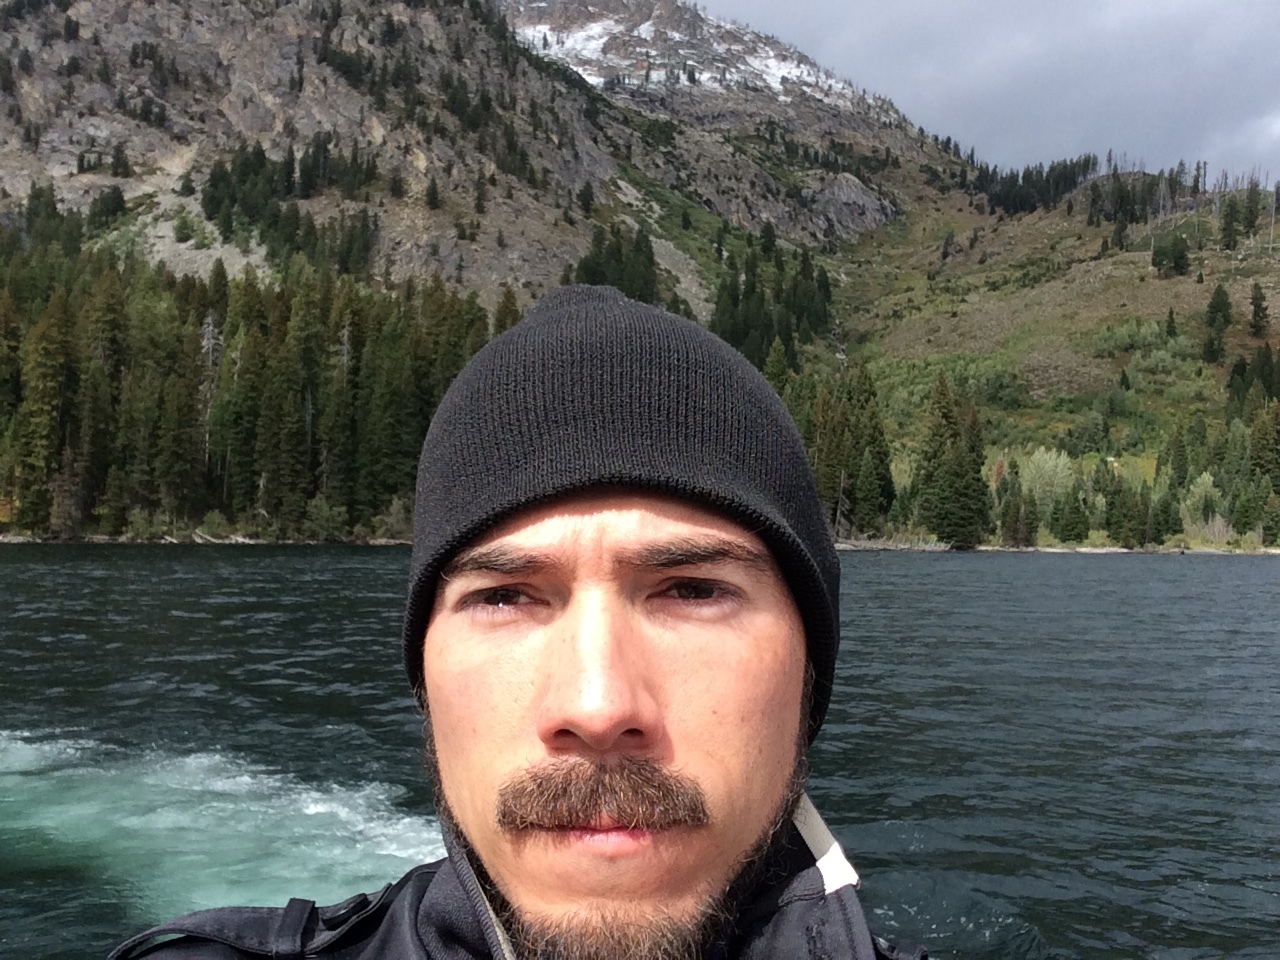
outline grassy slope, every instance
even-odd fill
[[[1129,452],[1151,452],[1175,422],[1203,413],[1220,417],[1225,409],[1227,368],[1240,353],[1248,357],[1261,342],[1248,335],[1250,287],[1258,280],[1273,304],[1280,285],[1280,265],[1265,247],[1230,254],[1217,251],[1210,217],[1201,218],[1198,234],[1209,242],[1196,250],[1197,220],[1186,214],[1176,223],[1133,226],[1127,251],[1096,256],[1114,226],[1086,227],[1082,197],[1068,216],[1065,206],[1007,218],[979,214],[963,193],[940,194],[918,189],[901,220],[864,236],[832,267],[842,282],[837,301],[851,338],[872,358],[892,436],[908,446],[920,427],[919,411],[940,368],[969,389],[988,412],[989,438],[997,447],[1052,446],[1058,435],[1115,389],[1125,368],[1134,384],[1113,434]],[[1207,366],[1199,362],[1204,310],[1216,282],[1228,288],[1238,321],[1227,333],[1227,365]],[[1178,230],[1192,242],[1192,266],[1188,276],[1160,279],[1150,264],[1151,233]],[[1136,321],[1162,324],[1172,306],[1180,338],[1136,356],[1114,332]],[[949,233],[958,245],[944,263],[940,252]]]

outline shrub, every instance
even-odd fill
[[[375,517],[373,521],[375,538],[391,540],[409,540],[412,536],[412,505],[396,495],[384,513]]]
[[[1112,358],[1119,354],[1150,350],[1164,345],[1166,339],[1162,325],[1155,321],[1145,321],[1135,317],[1131,317],[1118,327],[1109,326],[1094,337],[1094,356]]]
[[[331,505],[322,494],[317,494],[307,505],[306,516],[302,526],[302,535],[304,539],[323,543],[345,541],[349,535],[347,512],[344,507]]]
[[[1067,496],[1073,488],[1074,480],[1070,457],[1064,452],[1040,447],[1020,464],[1023,494],[1034,498],[1045,513]]]
[[[230,533],[230,526],[222,513],[217,510],[212,510],[206,514],[198,529],[202,533],[210,537],[219,538],[226,538]]]

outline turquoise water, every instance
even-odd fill
[[[877,930],[930,942],[935,956],[961,958],[1280,958],[1280,563],[1269,558],[845,555],[845,637],[830,720],[814,752],[812,794],[864,876],[864,901]],[[396,548],[0,547],[0,958],[91,958],[134,929],[185,910],[225,903],[279,903],[298,895],[329,901],[379,886],[441,850],[420,766],[419,729],[398,663],[398,623],[408,556]]]

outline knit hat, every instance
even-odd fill
[[[839,635],[837,558],[800,435],[784,404],[757,370],[736,350],[694,322],[630,300],[612,288],[575,286],[556,289],[528,311],[524,320],[483,347],[452,383],[433,418],[423,446],[417,477],[411,576],[403,632],[405,666],[416,697],[423,699],[422,649],[440,571],[467,543],[515,512],[572,492],[608,484],[665,493],[711,508],[755,532],[772,552],[802,616],[814,678],[808,740],[817,734],[829,702]]]

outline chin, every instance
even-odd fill
[[[572,907],[556,911],[514,908],[506,903],[500,914],[519,958],[552,958],[556,960],[633,960],[638,956],[651,960],[691,960],[703,956],[729,918],[720,897],[706,897],[683,900],[661,899],[653,901],[631,897],[618,900],[601,898],[580,901]]]

